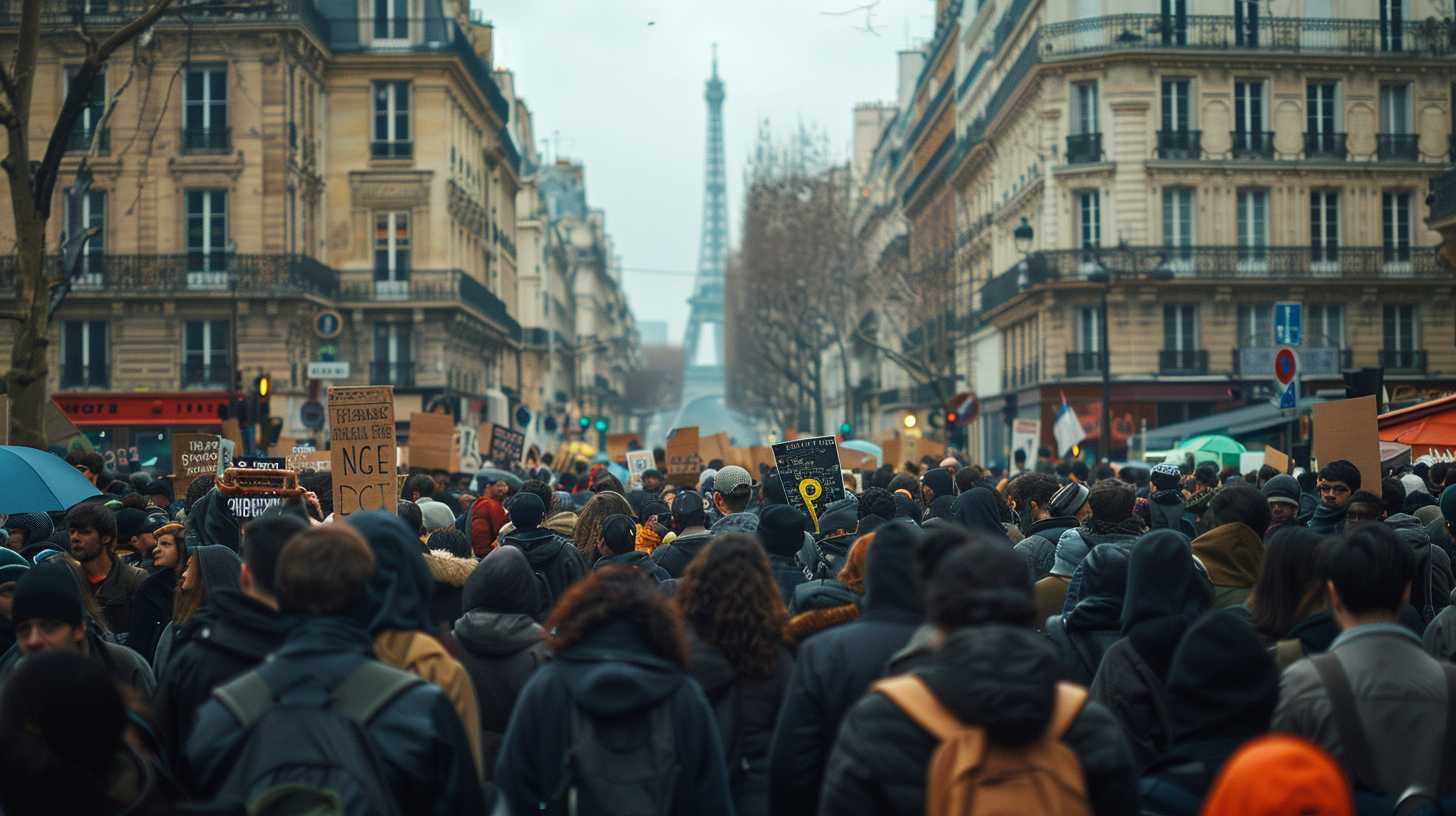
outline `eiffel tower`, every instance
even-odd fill
[[[684,342],[683,405],[688,404],[702,397],[723,395],[725,382],[723,342],[724,308],[724,272],[728,240],[728,226],[722,109],[725,96],[724,84],[718,75],[717,48],[713,45],[712,76],[706,81],[705,96],[708,111],[703,206],[698,267]]]

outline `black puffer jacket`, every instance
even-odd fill
[[[1039,737],[1050,723],[1060,671],[1053,650],[1034,630],[989,624],[953,632],[940,650],[925,654],[911,672],[921,677],[940,701],[963,722],[984,726],[992,743],[1020,746]],[[824,782],[819,814],[890,814],[917,815],[925,812],[928,767],[938,742],[884,695],[871,693],[859,701],[848,713],[836,740]],[[1112,715],[1090,699],[1062,739],[1080,760],[1092,809],[1099,816],[1138,813],[1133,759]]]
[[[794,664],[787,650],[781,649],[772,676],[747,680],[738,677],[733,665],[715,646],[694,635],[691,640],[690,670],[701,686],[714,710],[736,812],[740,816],[769,813],[770,796],[769,773],[769,749],[778,713]]]
[[[907,643],[923,617],[920,585],[914,569],[914,553],[922,532],[908,521],[898,520],[880,527],[867,557],[865,610],[856,621],[815,634],[800,646],[794,671],[776,725],[770,759],[774,813],[805,814],[815,812],[825,765],[842,717],[875,679],[883,676],[889,658]]]
[[[588,573],[588,567],[573,544],[550,530],[542,527],[530,530],[517,530],[503,537],[501,545],[517,547],[525,554],[532,570],[544,577],[550,596],[546,604],[548,608],[561,598],[569,587]]]
[[[1092,682],[1106,650],[1122,636],[1120,622],[1126,585],[1129,556],[1126,548],[1117,544],[1103,544],[1094,548],[1080,566],[1084,574],[1083,596],[1067,615],[1050,617],[1046,623],[1046,632],[1058,650],[1063,671],[1062,679],[1085,686]]]
[[[453,635],[460,648],[459,658],[471,677],[478,703],[482,730],[482,753],[487,781],[493,777],[501,743],[518,695],[536,668],[547,661],[549,652],[544,641],[544,631],[533,617],[542,606],[538,584],[525,556],[516,547],[501,547],[489,553],[467,579],[461,600],[469,609],[454,625]]]
[[[1033,574],[1033,581],[1040,580],[1048,575],[1054,563],[1056,546],[1062,534],[1068,530],[1077,528],[1080,522],[1074,517],[1051,517],[1031,524],[1024,532],[1024,538],[1014,546],[1015,551],[1024,558]]]
[[[668,545],[658,547],[652,554],[652,560],[665,569],[672,578],[681,578],[687,567],[700,551],[713,539],[712,532],[706,531],[677,537]]]

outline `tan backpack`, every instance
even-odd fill
[[[1089,816],[1092,812],[1079,759],[1061,739],[1086,702],[1087,689],[1068,683],[1059,683],[1052,718],[1041,740],[1014,749],[989,744],[983,727],[963,725],[935,696],[920,678],[910,674],[880,680],[872,689],[884,695],[939,741],[927,770],[926,816],[1021,816],[1026,813],[1047,816]]]

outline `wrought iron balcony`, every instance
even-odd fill
[[[1201,159],[1201,130],[1181,130],[1159,130],[1157,136],[1157,154],[1159,159]]]
[[[1427,369],[1427,352],[1423,350],[1381,350],[1379,354],[1380,365],[1384,368],[1387,374],[1425,374]]]
[[[1376,56],[1407,59],[1445,55],[1456,52],[1448,23],[1406,21],[1398,28],[1374,18],[1348,19],[1260,16],[1257,20],[1237,19],[1231,15],[1164,15],[1156,13],[1129,13],[1065,21],[1041,26],[1040,31],[1044,59],[1110,51],[1181,50],[1222,51],[1243,49],[1282,53]]]
[[[87,388],[109,388],[109,368],[105,362],[97,362],[89,364],[77,365],[62,364],[60,378],[60,387],[64,389]]]
[[[1347,134],[1334,132],[1304,132],[1304,150],[1306,159],[1330,159],[1345,160],[1347,156]]]
[[[1067,145],[1066,158],[1068,163],[1094,163],[1102,160],[1102,133],[1084,133],[1082,134],[1072,134],[1067,137]]]
[[[181,130],[181,148],[183,153],[225,153],[230,151],[230,128],[225,127],[215,128],[196,128],[188,127]]]
[[[381,302],[440,302],[465,305],[475,309],[500,326],[505,333],[514,339],[521,340],[522,330],[517,320],[510,315],[506,304],[483,284],[459,269],[412,269],[405,280],[389,281],[373,281],[363,284],[351,284],[342,288],[339,299]]]
[[[206,359],[200,356],[192,357],[183,363],[181,370],[181,387],[186,388],[204,388],[225,389],[232,388],[233,366],[230,365],[226,354],[214,354]]]
[[[339,279],[336,271],[307,255],[226,254],[124,255],[100,253],[84,257],[72,287],[73,294],[104,293],[111,297],[173,295],[192,293],[235,293],[242,296],[265,296],[280,297],[306,295],[331,298],[339,293]],[[2,256],[0,260],[0,298],[14,296],[17,271],[15,256]],[[52,256],[48,263],[59,263],[59,258]]]
[[[407,388],[414,386],[414,364],[410,361],[376,361],[371,363],[370,370],[370,383],[375,384],[390,385]]]
[[[1353,351],[1326,345],[1307,344],[1298,348],[1300,376],[1309,377],[1339,378],[1344,369],[1352,367]],[[1232,371],[1235,376],[1252,379],[1266,379],[1273,376],[1273,359],[1280,347],[1273,344],[1272,337],[1267,337],[1260,344],[1235,348],[1232,352]]]
[[[371,157],[375,159],[409,159],[413,157],[413,141],[371,141]]]
[[[1101,376],[1104,355],[1096,351],[1075,351],[1066,353],[1066,377],[1078,377]]]
[[[109,154],[111,146],[109,128],[101,128],[76,126],[71,131],[67,139],[66,148],[67,152],[86,152],[90,150],[94,133],[97,143],[97,152],[101,155]]]
[[[1208,354],[1207,350],[1172,349],[1164,349],[1159,352],[1159,373],[1165,375],[1203,375],[1208,373]]]
[[[1253,158],[1272,159],[1274,154],[1274,131],[1231,131],[1232,153],[1235,158]]]
[[[1379,133],[1377,137],[1377,157],[1383,161],[1419,161],[1419,134],[1410,134]]]

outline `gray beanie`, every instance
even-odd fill
[[[455,521],[455,516],[447,504],[431,499],[423,499],[417,503],[422,513],[424,527],[427,532],[452,527]]]
[[[1298,506],[1300,501],[1300,486],[1294,477],[1284,474],[1280,474],[1269,479],[1262,487],[1262,493],[1268,502],[1282,502]]]

